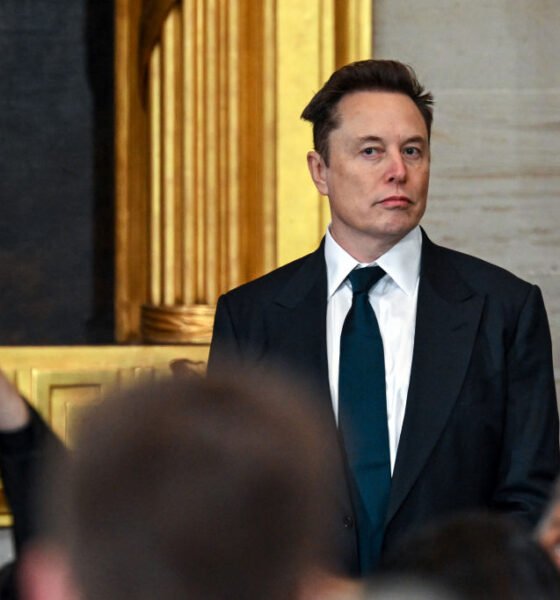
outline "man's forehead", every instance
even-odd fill
[[[372,127],[376,130],[361,131],[360,136],[379,136],[382,129],[397,125],[405,131],[407,136],[422,136],[427,140],[428,136],[426,123],[419,109],[410,97],[401,93],[376,90],[365,90],[352,92],[343,96],[336,106],[334,131],[344,126]]]
[[[373,90],[365,90],[361,91],[357,91],[344,95],[337,104],[336,110],[340,117],[352,114],[373,114],[380,112],[402,113],[403,115],[413,115],[423,122],[422,114],[419,109],[411,98],[405,94],[398,92],[392,92]]]

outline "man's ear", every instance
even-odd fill
[[[317,151],[309,151],[307,155],[307,162],[309,171],[312,179],[319,193],[326,196],[328,195],[328,183],[327,174],[328,168],[322,156]]]
[[[21,596],[27,600],[84,600],[79,592],[72,573],[70,563],[65,553],[53,545],[47,544],[35,544],[25,550],[18,572],[18,587]]]

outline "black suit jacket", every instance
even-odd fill
[[[396,459],[385,530],[384,550],[392,548],[400,537],[431,520],[461,509],[493,509],[518,516],[532,525],[538,519],[548,499],[549,489],[559,470],[558,422],[549,328],[540,289],[501,269],[476,258],[434,245],[424,233],[413,357],[405,416]],[[222,296],[218,301],[209,364],[210,375],[219,370],[222,362],[232,359],[256,363],[272,361],[294,368],[313,378],[321,393],[322,411],[331,411],[332,431],[336,433],[329,392],[326,341],[327,280],[323,244],[317,251]],[[357,571],[357,552],[350,497],[344,484],[339,495],[339,513],[332,519],[338,543],[338,567],[349,574]],[[344,482],[344,459],[342,451],[337,477]]]

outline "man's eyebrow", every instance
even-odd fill
[[[365,136],[361,136],[357,138],[357,143],[368,143],[366,142],[375,143],[384,143],[383,137],[372,135],[367,135]],[[410,137],[403,140],[402,144],[416,143],[420,143],[427,144],[427,140],[424,136],[420,135],[414,135]]]
[[[427,143],[427,139],[423,136],[419,135],[415,135],[408,138],[406,138],[403,142],[403,144],[414,143],[421,143],[425,144]]]
[[[368,135],[366,136],[362,136],[357,138],[358,143],[371,142],[383,142],[383,140],[381,137],[372,135]]]

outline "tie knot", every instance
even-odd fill
[[[352,286],[353,293],[354,295],[366,292],[369,292],[370,288],[376,284],[385,274],[385,272],[380,266],[372,266],[353,270],[348,276]]]

